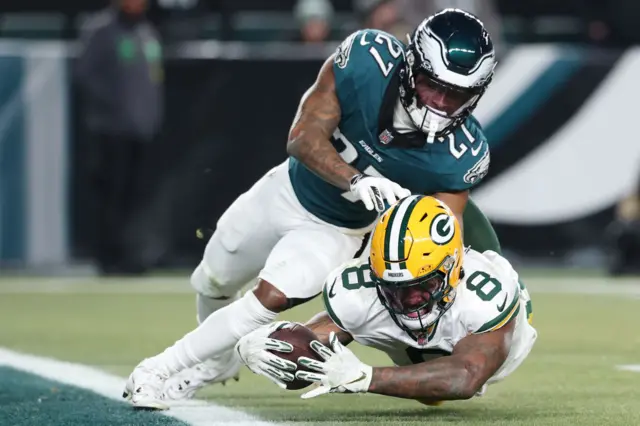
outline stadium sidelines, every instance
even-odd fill
[[[121,397],[124,386],[125,379],[84,365],[65,362],[53,359],[20,353],[0,347],[0,366],[6,366],[33,374],[54,381],[91,391],[106,398],[123,402]],[[278,426],[279,423],[266,421],[243,412],[204,401],[198,400],[180,401],[178,405],[172,405],[170,410],[161,412],[161,414],[180,420],[194,426],[224,426],[228,425],[241,426]]]
[[[180,294],[188,293],[192,295],[194,291],[185,277],[153,277],[131,278],[113,278],[107,279],[91,277],[58,278],[22,277],[2,277],[0,281],[0,294],[54,294],[58,293],[65,294]],[[528,289],[532,293],[615,295],[636,298],[640,298],[640,284],[637,278],[581,277],[554,276],[544,277],[525,277],[524,281]]]

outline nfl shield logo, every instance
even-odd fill
[[[390,131],[385,129],[379,136],[379,139],[381,143],[385,145],[390,143],[393,139],[394,137]]]

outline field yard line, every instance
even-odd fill
[[[24,371],[58,382],[89,390],[108,398],[124,402],[121,397],[124,386],[125,379],[81,364],[76,364],[17,352],[0,347],[0,364]],[[172,405],[171,409],[160,413],[188,423],[194,426],[221,426],[225,425],[244,426],[271,426],[278,425],[278,423],[265,421],[247,413],[200,400],[180,402],[180,405]]]
[[[628,371],[639,373],[640,373],[640,364],[635,364],[637,365],[618,365],[617,367],[619,370]]]
[[[556,279],[546,278],[544,279],[536,278],[523,279],[525,284],[531,293],[548,294],[575,294],[598,295],[630,296],[636,298],[640,298],[640,284],[638,279],[629,279],[619,280],[603,278],[598,279],[572,278],[560,278]]]

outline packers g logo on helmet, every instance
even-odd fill
[[[453,238],[455,231],[455,218],[448,214],[444,213],[440,213],[432,220],[430,229],[430,233],[431,239],[434,243],[439,245],[443,245],[449,242]]]
[[[445,204],[433,197],[414,195],[401,200],[387,211],[380,219],[373,231],[370,256],[371,278],[375,283],[381,300],[398,325],[413,336],[412,332],[426,329],[437,321],[450,306],[455,296],[455,290],[460,280],[464,250],[460,225],[452,212]]]

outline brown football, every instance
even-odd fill
[[[311,371],[298,363],[298,358],[302,356],[322,361],[322,358],[313,351],[309,345],[311,341],[319,339],[314,332],[302,325],[298,324],[294,324],[289,328],[282,328],[271,333],[269,337],[275,339],[284,341],[290,343],[293,347],[292,353],[286,353],[274,351],[269,351],[280,357],[296,363],[299,370]],[[287,384],[287,390],[298,390],[309,386],[311,382],[295,379]]]

